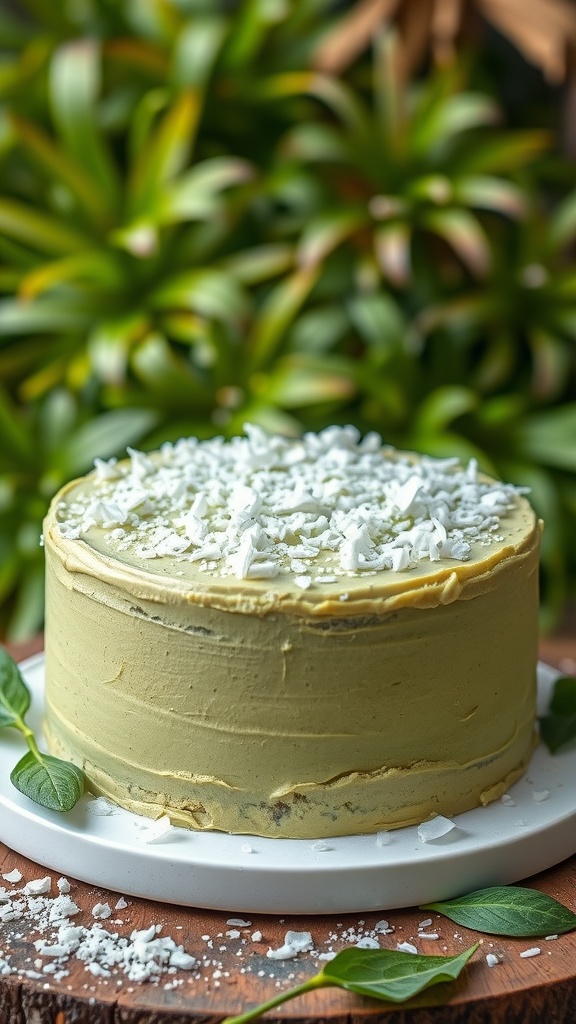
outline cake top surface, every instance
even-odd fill
[[[204,441],[189,438],[166,444],[150,455],[129,449],[129,460],[96,461],[94,473],[66,487],[54,501],[55,529],[60,541],[80,541],[101,554],[147,574],[172,577],[178,586],[220,587],[231,582],[258,589],[288,589],[321,601],[323,594],[338,591],[344,601],[371,581],[386,584],[434,575],[443,570],[489,560],[500,547],[520,544],[535,527],[535,516],[519,488],[480,475],[475,459],[463,467],[457,459],[437,459],[395,451],[372,432],[361,439],[355,427],[333,427],[295,439],[269,435],[255,425],[246,425],[245,436]]]

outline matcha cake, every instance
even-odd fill
[[[94,472],[66,486],[55,498],[45,523],[47,570],[45,727],[50,750],[83,766],[92,789],[139,813],[155,817],[166,814],[179,826],[276,837],[315,838],[375,831],[420,822],[438,813],[449,816],[498,798],[524,770],[534,746],[540,525],[521,490],[478,474],[477,466],[398,452],[350,427],[332,427],[296,440],[272,436],[249,424],[243,437],[205,441],[187,438],[149,455],[130,450],[126,461],[97,461]]]

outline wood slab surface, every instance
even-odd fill
[[[33,923],[25,920],[0,923],[0,960],[4,957],[22,973],[0,976],[0,1024],[211,1024],[244,1011],[313,976],[323,965],[313,953],[302,953],[292,960],[267,959],[267,949],[281,947],[287,930],[311,931],[316,952],[336,951],[353,943],[350,938],[370,931],[384,917],[395,931],[380,938],[381,946],[395,949],[398,942],[411,941],[423,953],[454,954],[481,940],[482,944],[456,983],[434,987],[401,1007],[374,1001],[333,989],[323,989],[299,998],[271,1012],[264,1020],[342,1024],[366,1024],[366,1019],[393,1024],[568,1024],[576,1023],[576,932],[553,939],[504,939],[472,932],[436,915],[426,931],[439,934],[437,941],[418,938],[418,924],[431,915],[418,909],[326,917],[240,915],[249,925],[236,926],[226,923],[239,915],[176,907],[126,896],[127,906],[100,923],[109,930],[128,937],[133,930],[158,925],[198,961],[195,969],[162,975],[158,984],[129,981],[123,974],[95,978],[84,963],[70,957],[64,968],[69,973],[58,981],[39,970]],[[543,890],[576,912],[576,856],[522,884]],[[97,903],[107,903],[113,908],[122,894],[70,879],[71,896],[81,909],[72,922],[90,927],[95,922],[91,912]],[[21,883],[0,882],[10,889],[50,874],[56,892],[57,873],[44,870],[40,850],[35,864],[0,843],[0,875],[18,868],[23,877]],[[541,658],[569,672],[576,670],[576,640],[566,634],[542,643]],[[20,659],[42,648],[40,640],[12,651]],[[497,965],[489,968],[485,957],[491,952],[500,959]],[[519,954],[537,946],[540,954],[525,959]]]

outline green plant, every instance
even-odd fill
[[[544,544],[544,592],[549,623],[559,613],[576,573],[573,537],[576,518],[576,426],[572,248],[576,222],[571,170],[554,151],[554,136],[537,130],[512,131],[503,126],[497,102],[471,85],[474,69],[460,62],[409,84],[397,77],[394,38],[385,36],[341,78],[312,70],[312,60],[339,10],[330,0],[301,0],[296,4],[246,0],[235,8],[205,0],[170,0],[120,5],[107,0],[89,0],[80,7],[29,0],[21,17],[1,16],[6,53],[0,72],[0,314],[0,601],[4,626],[13,638],[37,629],[42,615],[42,558],[37,539],[46,504],[62,481],[89,468],[93,456],[119,453],[127,443],[148,446],[188,433],[238,432],[247,419],[286,433],[351,420],[401,446],[479,457],[484,468],[532,486],[535,504],[548,521]]]

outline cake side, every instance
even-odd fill
[[[525,498],[507,493],[508,508],[495,537],[472,546],[469,559],[428,559],[399,571],[349,571],[332,583],[302,588],[290,578],[240,579],[200,572],[195,563],[164,555],[150,560],[122,551],[115,556],[101,538],[107,532],[94,524],[83,537],[65,537],[57,519],[90,479],[67,488],[55,501],[45,528],[47,563],[47,733],[51,751],[83,765],[94,788],[142,814],[168,813],[174,822],[193,827],[276,836],[315,837],[372,831],[420,821],[434,813],[454,814],[499,796],[524,768],[533,746],[537,641],[537,579],[539,526]]]

